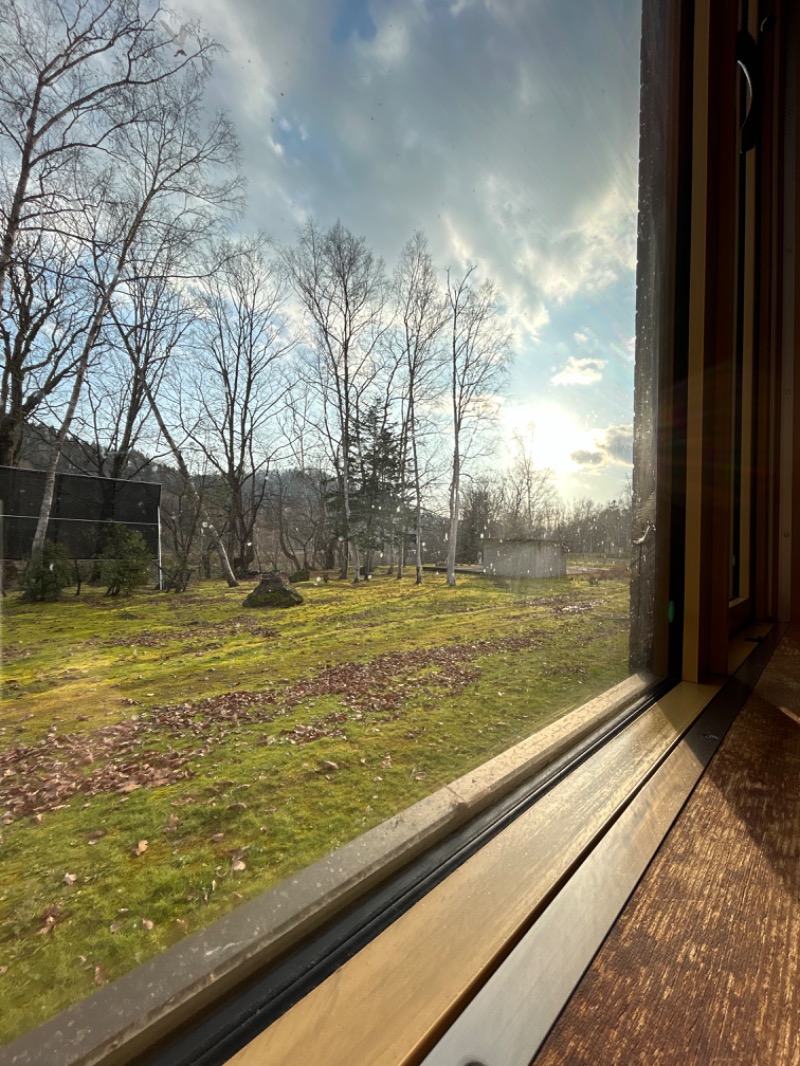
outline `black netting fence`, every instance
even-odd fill
[[[120,522],[140,532],[153,556],[159,557],[159,508],[161,496],[161,484],[127,481],[79,475],[61,474],[56,477],[55,493],[47,537],[52,542],[63,544],[71,558],[91,558],[101,549],[104,529],[112,522]],[[20,560],[29,557],[43,495],[45,473],[0,466],[0,505],[3,514],[2,529],[3,559]]]

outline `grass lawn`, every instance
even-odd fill
[[[5,1042],[235,906],[422,797],[627,676],[628,587],[625,567],[594,571],[591,565],[562,580],[512,582],[464,576],[453,591],[440,575],[427,575],[423,586],[382,576],[358,587],[336,581],[298,586],[307,602],[288,612],[242,608],[247,589],[200,583],[178,597],[146,591],[114,601],[92,588],[52,604],[25,604],[12,594],[3,600],[3,700],[0,713],[0,1042]]]

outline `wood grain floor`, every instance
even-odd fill
[[[710,1066],[791,1066],[800,1063],[800,628],[786,634],[756,689],[732,727],[690,800],[535,1060],[535,1066],[663,1064]]]

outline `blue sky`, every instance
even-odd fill
[[[309,213],[326,225],[340,218],[393,267],[404,241],[419,227],[427,233],[436,264],[458,270],[472,262],[501,288],[514,334],[516,357],[502,409],[503,438],[522,434],[539,465],[553,466],[563,495],[608,498],[620,492],[629,470],[632,413],[639,43],[639,9],[627,0],[303,0],[207,0],[199,15],[227,50],[213,83],[213,102],[228,108],[240,134],[251,202],[243,224],[288,242]]]

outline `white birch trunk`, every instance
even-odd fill
[[[450,518],[447,560],[447,584],[453,588],[456,584],[455,568],[456,560],[456,546],[458,527],[460,464],[460,456],[458,444],[457,436],[453,456],[453,470],[449,496],[450,512]]]
[[[77,406],[88,366],[89,357],[95,340],[88,340],[76,376],[66,413],[52,446],[44,483],[43,496],[31,550],[32,557],[42,552],[45,542],[53,504],[57,468],[63,449]]]

